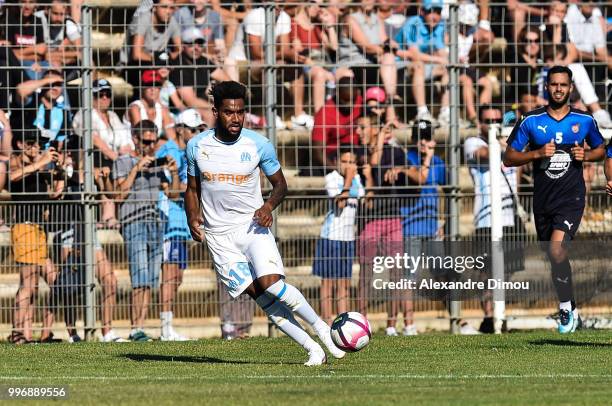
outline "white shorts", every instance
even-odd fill
[[[234,231],[224,234],[206,234],[206,242],[213,261],[215,270],[219,275],[229,294],[234,298],[238,297],[256,279],[265,275],[276,274],[284,276],[284,269],[281,257],[273,235],[269,228],[260,226],[255,222],[237,227]]]

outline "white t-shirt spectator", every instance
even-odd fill
[[[591,16],[587,19],[581,12],[577,5],[571,3],[564,21],[567,26],[569,39],[576,47],[580,51],[588,53],[594,53],[596,49],[602,48],[606,48],[606,38],[600,23],[601,13],[597,8],[594,9]]]
[[[358,202],[357,198],[365,195],[365,190],[361,182],[359,175],[356,174],[352,183],[346,205],[342,210],[338,210],[333,199],[342,192],[345,179],[340,173],[335,170],[325,176],[327,194],[330,198],[331,209],[326,216],[321,231],[320,237],[331,240],[340,241],[355,241],[355,225],[356,213]]]
[[[475,156],[476,151],[482,147],[488,147],[487,142],[479,137],[470,137],[465,140],[464,149],[464,155],[474,182],[474,220],[475,228],[491,228],[491,217],[490,182],[491,176],[488,162],[480,163]],[[517,170],[514,166],[509,168],[502,165],[500,169],[494,172],[500,176],[502,199],[502,218],[504,227],[510,227],[514,225],[514,207],[512,191],[516,191],[517,183]],[[511,192],[509,185],[513,188]],[[506,179],[502,176],[502,172]]]
[[[246,48],[245,50],[246,40],[246,34],[257,36],[262,38],[262,45],[265,41],[265,8],[255,8],[248,13],[239,28],[236,34],[234,43],[228,55],[235,60],[240,61],[248,61]],[[274,30],[276,37],[291,33],[291,20],[288,14],[282,10],[277,18]]]
[[[97,133],[100,138],[115,152],[119,152],[122,147],[126,146],[130,146],[131,150],[135,148],[131,137],[130,128],[123,123],[117,114],[112,111],[108,111],[109,120],[110,126],[107,126],[100,116],[96,109],[92,109],[92,132]],[[83,114],[83,110],[79,110],[76,114],[72,122],[74,131],[78,136],[82,136],[84,132]]]

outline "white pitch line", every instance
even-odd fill
[[[339,375],[332,374],[328,375],[234,375],[229,378],[234,379],[267,380],[280,379],[300,379],[304,380],[311,379],[391,379],[395,380],[400,379],[445,379],[449,380],[464,379],[549,379],[572,378],[599,378],[612,379],[612,374],[597,375],[595,374],[544,374],[512,375],[508,374],[492,375],[485,374],[479,375],[420,375],[416,374],[394,375]],[[129,376],[68,376],[46,377],[2,376],[0,376],[0,381],[5,380],[19,381],[34,380],[143,380],[164,381],[197,380],[211,380],[228,379],[228,377],[222,376],[215,377],[199,375],[183,375],[170,377],[150,376],[131,377]]]

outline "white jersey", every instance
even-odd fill
[[[273,147],[267,138],[249,129],[243,129],[238,139],[231,143],[224,143],[215,136],[216,129],[211,129],[199,134],[189,141],[186,151],[189,175],[199,177],[201,185],[201,204],[204,220],[204,229],[205,233],[225,234],[245,224],[251,223],[255,211],[263,205],[260,181],[260,167],[267,176],[273,175],[281,168]]]
[[[358,203],[358,197],[362,197],[366,194],[358,174],[353,178],[346,205],[342,210],[338,210],[335,203],[334,198],[342,192],[345,179],[338,171],[334,170],[325,176],[327,194],[330,198],[331,209],[327,214],[321,230],[320,237],[332,240],[341,241],[355,241],[355,222]]]
[[[474,223],[476,228],[491,228],[490,183],[491,177],[489,163],[480,163],[475,156],[476,151],[482,147],[488,147],[487,142],[479,137],[470,137],[465,140],[464,149],[465,158],[474,182]],[[504,227],[510,227],[514,225],[514,205],[512,193],[516,191],[517,183],[517,169],[514,167],[507,167],[503,166],[494,172],[500,176],[502,203],[502,221]]]

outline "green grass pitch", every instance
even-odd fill
[[[612,398],[612,333],[608,331],[581,331],[569,336],[561,336],[551,331],[542,332],[514,333],[498,336],[467,336],[427,335],[389,338],[377,335],[364,350],[321,367],[309,368],[302,366],[307,354],[287,338],[255,338],[237,341],[205,340],[182,343],[163,342],[102,344],[94,343],[30,345],[17,347],[7,344],[0,345],[0,386],[61,385],[69,385],[69,403],[121,405],[166,404],[188,405],[199,404],[259,404],[360,405],[383,404],[501,404],[537,404],[558,406],[564,404],[609,405]]]

